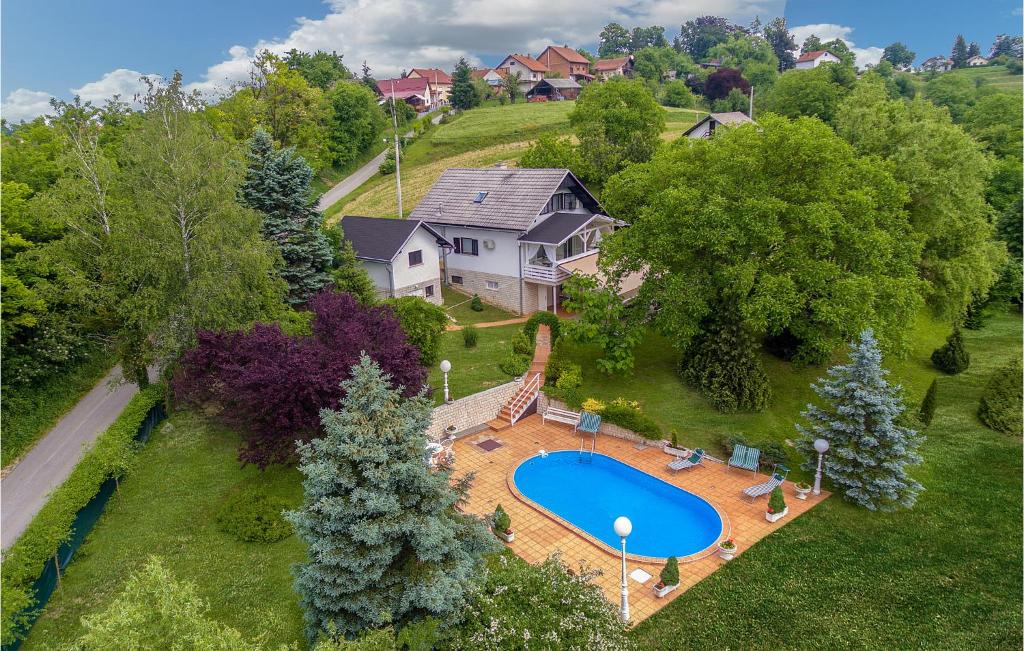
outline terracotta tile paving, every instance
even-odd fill
[[[619,604],[620,578],[620,557],[616,552],[535,508],[511,491],[508,477],[520,462],[543,449],[550,451],[579,448],[579,438],[571,428],[552,423],[543,424],[540,416],[533,415],[500,432],[501,447],[487,453],[476,444],[490,435],[468,436],[454,444],[456,477],[474,471],[475,476],[466,510],[479,515],[491,514],[499,502],[510,515],[516,536],[509,547],[522,558],[532,563],[539,562],[558,550],[569,567],[577,568],[581,561],[604,572],[597,580],[611,603]],[[826,491],[817,497],[810,495],[806,501],[797,499],[792,482],[783,485],[789,514],[775,524],[765,521],[766,496],[751,503],[742,496],[742,489],[766,480],[767,476],[737,469],[727,470],[724,464],[705,462],[706,467],[672,474],[666,467],[671,457],[655,446],[638,451],[634,442],[598,434],[596,450],[685,489],[706,499],[724,515],[725,529],[722,538],[732,537],[738,545],[737,556],[756,542],[819,503],[829,495]],[[696,560],[680,563],[680,587],[663,599],[655,598],[652,587],[662,566],[662,562],[648,562],[637,558],[627,559],[627,573],[641,567],[653,576],[644,585],[629,579],[632,623],[642,621],[724,564],[716,553]]]

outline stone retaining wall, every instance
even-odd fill
[[[446,429],[450,426],[454,426],[457,433],[466,431],[496,418],[503,405],[514,396],[521,387],[521,380],[518,379],[437,407],[432,412],[432,422],[427,431],[428,440],[437,441],[446,437]]]
[[[668,442],[648,439],[632,431],[614,424],[602,421],[598,431],[603,434],[630,441],[637,443],[642,443],[651,447],[659,447]],[[542,415],[548,407],[571,411],[576,411],[557,399],[550,398],[542,391],[538,399],[537,413]]]

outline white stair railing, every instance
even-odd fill
[[[514,425],[519,418],[536,397],[539,392],[540,380],[540,373],[535,373],[528,381],[523,388],[513,399],[509,405],[509,410],[510,422]]]

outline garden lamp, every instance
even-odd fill
[[[827,440],[820,438],[815,440],[813,445],[815,450],[818,452],[818,461],[813,490],[813,495],[820,495],[821,489],[820,489],[822,474],[823,457],[829,448],[829,444]]]
[[[440,364],[440,369],[444,375],[444,400],[446,404],[450,401],[449,396],[448,374],[452,367],[450,360],[444,359]]]
[[[620,617],[624,623],[628,623],[629,616],[628,591],[626,569],[626,539],[631,532],[632,528],[632,523],[626,516],[620,516],[614,522],[614,530],[621,540],[621,596]]]

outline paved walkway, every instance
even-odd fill
[[[524,323],[528,320],[529,316],[523,316],[504,320],[472,324],[461,325],[451,324],[446,327],[446,330],[451,331],[458,331],[469,325],[478,328],[489,328]]]
[[[121,378],[121,366],[116,366],[63,417],[52,430],[41,439],[0,482],[0,548],[5,550],[13,544],[46,502],[50,493],[65,481],[89,445],[112,424],[138,390],[135,384],[119,383],[111,390],[110,381]]]

